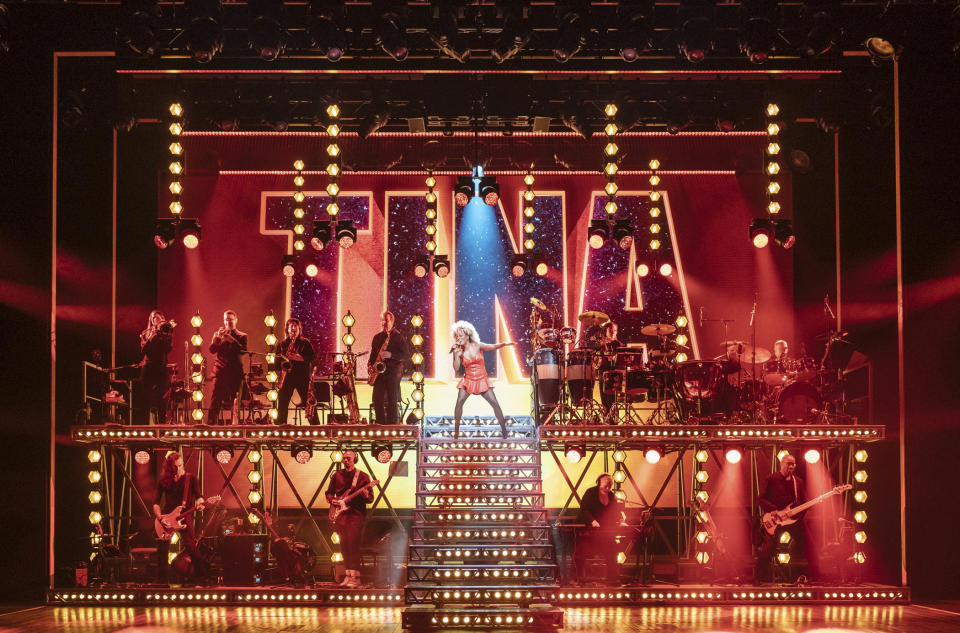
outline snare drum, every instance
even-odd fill
[[[540,405],[556,405],[559,401],[560,373],[555,351],[553,349],[544,347],[534,351],[534,370],[537,383],[537,397]]]
[[[541,345],[549,347],[556,346],[559,340],[560,333],[557,329],[551,328],[542,328],[537,331],[537,339]]]
[[[777,404],[777,421],[789,424],[800,424],[813,422],[822,406],[822,402],[820,394],[816,387],[809,383],[801,381],[793,381],[785,386],[779,394]]]
[[[583,399],[592,399],[596,374],[593,364],[595,352],[591,349],[575,349],[568,354],[566,372],[566,376],[572,402],[576,403]]]

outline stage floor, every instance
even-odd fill
[[[604,632],[670,631],[674,633],[732,633],[762,631],[780,633],[831,633],[878,632],[943,633],[960,630],[960,612],[956,603],[947,605],[799,605],[777,606],[764,605],[688,607],[565,607],[565,631]],[[288,631],[334,633],[400,633],[401,608],[303,607],[106,607],[43,606],[13,610],[0,614],[0,632],[38,632],[108,633],[227,632],[235,633]]]

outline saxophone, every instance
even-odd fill
[[[356,365],[356,357],[351,351],[343,354],[344,381],[347,387],[347,392],[345,396],[347,410],[349,419],[349,423],[360,423],[361,421],[359,406],[358,407],[355,381]]]
[[[385,363],[382,358],[383,350],[384,352],[389,344],[392,331],[387,332],[387,336],[377,355],[375,362],[370,365],[370,366],[367,384],[373,386],[380,375],[385,371],[386,367]]]

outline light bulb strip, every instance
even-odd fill
[[[265,357],[266,363],[266,378],[269,388],[267,394],[267,398],[270,403],[270,408],[268,412],[271,421],[276,421],[279,416],[278,404],[279,372],[280,367],[277,361],[276,351],[278,342],[275,332],[275,328],[277,324],[277,318],[272,310],[264,319],[264,323],[267,328],[267,332],[264,338],[267,348],[267,353]]]
[[[780,160],[781,148],[779,140],[780,127],[779,106],[771,101],[766,107],[766,124],[767,142],[764,149],[764,170],[768,177],[767,186],[767,214],[769,218],[778,214],[780,210],[779,194],[780,190],[780,184],[778,180],[778,175],[782,167]]]
[[[341,151],[338,141],[341,131],[341,125],[339,121],[340,110],[338,104],[330,104],[326,109],[328,119],[327,132],[329,143],[326,149],[328,158],[327,173],[329,177],[327,192],[329,198],[326,209],[327,213],[332,221],[336,222],[339,212],[338,198],[339,192],[339,180],[341,173],[342,158]]]
[[[425,396],[424,384],[425,386],[423,347],[424,341],[422,333],[423,319],[419,314],[412,316],[410,322],[413,329],[413,334],[411,340],[413,351],[411,357],[413,361],[413,377],[419,380],[413,380],[414,393],[419,393],[419,400],[413,396],[414,403],[413,414],[418,421],[424,418]]]
[[[654,158],[649,161],[650,174],[648,178],[650,207],[649,211],[650,221],[648,227],[649,239],[645,241],[644,251],[648,254],[648,261],[638,260],[637,267],[637,273],[639,277],[647,277],[655,268],[659,273],[657,257],[665,240],[665,234],[661,218],[663,216],[662,195],[659,189],[661,164],[658,159]]]
[[[305,212],[304,208],[305,204],[305,197],[303,192],[304,178],[303,174],[304,166],[304,161],[297,159],[293,164],[295,172],[294,179],[295,191],[293,195],[294,235],[294,255],[298,255],[305,249],[305,227],[304,222]]]
[[[855,444],[850,447],[850,453],[853,457],[854,486],[852,491],[853,497],[853,513],[855,524],[853,562],[859,566],[866,562],[865,545],[867,538],[866,526],[868,515],[864,505],[867,500],[865,485],[867,480],[866,459],[867,454],[865,449]],[[860,455],[864,456],[861,461]]]
[[[534,237],[535,227],[535,201],[536,195],[533,189],[533,185],[535,180],[531,169],[524,177],[525,190],[523,195],[524,199],[523,208],[524,222],[524,229],[525,237],[523,243],[524,251],[531,253],[535,247],[535,241]],[[532,262],[528,265],[528,269],[532,268],[535,264]]]
[[[199,312],[190,319],[194,331],[191,337],[191,355],[190,353],[192,391],[191,396],[194,406],[190,414],[194,423],[200,423],[203,418],[203,389],[205,378],[203,347],[203,340],[200,329],[203,322]]]
[[[170,163],[168,169],[170,176],[169,190],[172,195],[169,209],[175,221],[179,220],[183,211],[182,201],[184,161],[184,152],[181,139],[184,129],[183,108],[179,102],[173,102],[168,109],[171,117],[168,129],[170,133],[170,144],[168,148],[170,155]]]
[[[261,522],[261,517],[253,510],[257,510],[262,513],[265,506],[263,491],[264,468],[263,465],[263,450],[261,445],[253,445],[247,455],[247,459],[250,463],[251,467],[247,477],[248,480],[251,485],[247,497],[248,502],[250,503],[249,510],[247,514],[247,520],[250,525],[254,527],[258,526]]]
[[[432,265],[432,259],[438,245],[437,230],[438,208],[438,197],[434,189],[436,185],[436,180],[431,169],[429,170],[425,183],[427,187],[427,191],[425,195],[426,205],[426,209],[425,213],[427,222],[425,229],[426,235],[425,249],[429,260],[427,273],[429,276]]]
[[[352,347],[355,342],[355,335],[352,334],[352,328],[355,324],[355,319],[350,310],[347,310],[346,314],[342,317],[341,322],[346,329],[346,332],[342,335],[341,340],[346,349],[346,354],[352,354]]]
[[[618,190],[616,182],[616,175],[619,168],[617,157],[619,149],[615,141],[617,135],[619,131],[615,117],[617,110],[616,104],[610,103],[605,106],[606,123],[604,128],[605,140],[603,151],[603,172],[607,180],[604,190],[607,194],[607,200],[605,207],[607,220],[612,224],[618,211],[618,205],[616,201],[616,194]]]

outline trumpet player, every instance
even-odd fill
[[[282,363],[283,375],[278,396],[278,414],[277,424],[286,424],[288,417],[288,408],[292,393],[296,390],[302,406],[306,406],[309,395],[311,365],[315,357],[315,353],[311,342],[302,336],[302,322],[296,318],[289,318],[285,325],[286,338],[279,345],[277,349],[278,355],[283,357]]]
[[[209,347],[211,353],[216,354],[214,382],[207,419],[207,424],[218,424],[220,411],[225,406],[231,407],[234,399],[239,393],[243,378],[243,367],[242,356],[247,350],[247,334],[237,330],[238,316],[234,310],[226,310],[223,315],[223,326],[217,330]]]
[[[147,328],[140,333],[140,348],[142,356],[140,364],[140,378],[149,417],[153,413],[155,424],[164,424],[166,420],[166,398],[169,387],[169,374],[167,368],[168,353],[173,349],[172,334],[177,322],[168,320],[160,310],[153,310],[148,317]]]
[[[398,405],[400,397],[400,383],[403,371],[403,363],[407,356],[407,347],[403,336],[394,328],[395,316],[391,311],[383,311],[381,318],[381,331],[374,336],[371,344],[370,363],[367,368],[372,381],[376,375],[373,385],[373,405],[376,424],[397,424],[399,416]]]

